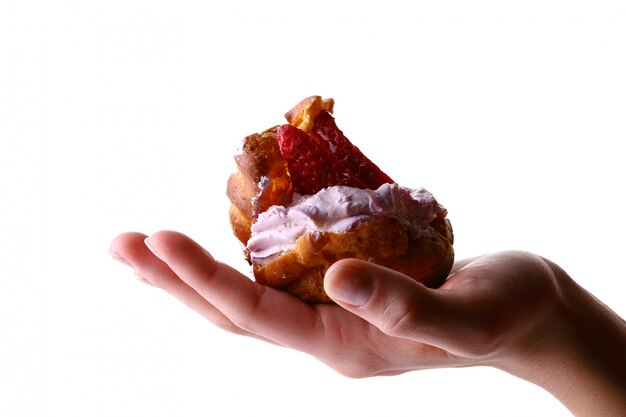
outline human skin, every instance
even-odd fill
[[[253,337],[311,354],[341,374],[354,378],[399,374],[414,370],[445,367],[492,366],[539,385],[551,393],[577,416],[621,416],[626,408],[626,322],[573,281],[559,266],[537,255],[519,251],[502,252],[456,262],[446,282],[439,289],[429,289],[402,274],[364,261],[349,259],[336,262],[325,275],[325,290],[336,303],[310,305],[284,292],[257,284],[231,267],[214,259],[205,249],[185,235],[171,231],[160,231],[149,237],[140,233],[125,233],[114,239],[109,250],[113,257],[130,266],[142,280],[169,293],[216,325],[230,332]]]

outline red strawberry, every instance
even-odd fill
[[[326,187],[337,185],[345,185],[364,189],[368,188],[375,189],[385,183],[394,181],[385,174],[356,147],[349,141],[337,127],[331,115],[327,112],[321,112],[316,119],[310,134],[303,131],[291,125],[283,125],[278,128],[278,141],[281,153],[287,162],[295,191],[301,194],[313,194]]]
[[[352,172],[361,181],[366,184],[366,188],[375,189],[386,183],[393,183],[394,181],[369,159],[355,146],[354,146],[337,126],[333,117],[327,112],[321,112],[315,120],[314,124],[311,131],[311,135],[320,138],[328,144],[328,149],[334,153],[336,160],[341,161],[346,170]]]

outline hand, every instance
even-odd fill
[[[160,232],[147,239],[144,235],[131,233],[120,236],[112,244],[110,251],[127,260],[139,276],[155,286],[164,289],[217,325],[232,332],[264,339],[314,355],[342,374],[357,377],[400,373],[415,369],[471,365],[487,359],[495,352],[512,344],[510,339],[519,338],[528,321],[543,314],[547,303],[536,298],[537,287],[545,287],[550,283],[536,279],[516,279],[517,270],[522,269],[525,275],[529,268],[523,259],[515,270],[500,265],[510,265],[514,258],[526,258],[525,254],[508,254],[457,262],[451,277],[440,290],[430,290],[401,274],[366,262],[351,260],[339,262],[327,273],[326,290],[339,305],[325,304],[309,305],[283,292],[257,284],[230,267],[215,261],[208,252],[187,237],[173,232]],[[497,277],[499,268],[509,276]]]
[[[579,410],[580,397],[572,394],[571,381],[555,382],[551,375],[576,371],[576,360],[562,355],[562,350],[577,351],[569,344],[582,329],[572,327],[569,309],[563,307],[566,300],[587,305],[584,291],[575,285],[559,267],[539,256],[523,252],[505,252],[456,262],[448,279],[440,289],[428,289],[402,274],[367,262],[351,259],[338,262],[325,274],[325,290],[337,304],[309,305],[284,292],[257,284],[227,265],[214,260],[208,252],[189,238],[179,233],[163,231],[149,237],[136,233],[123,234],[113,241],[110,252],[134,268],[138,275],[154,286],[165,290],[218,326],[234,333],[251,336],[311,354],[342,374],[352,377],[396,374],[424,368],[488,365],[497,367],[544,386],[572,409]],[[617,383],[617,392],[604,384],[599,390],[612,393],[620,401],[619,386],[625,374],[609,375],[603,367],[600,374],[609,378],[611,388]],[[599,322],[606,322],[607,309],[594,305],[587,319],[598,316]],[[619,347],[624,348],[624,327],[618,327],[617,361],[622,360]]]

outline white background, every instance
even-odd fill
[[[265,414],[291,415],[566,416],[566,410],[542,389],[493,369],[433,370],[386,378],[349,380],[306,355],[222,333],[164,293],[137,282],[130,271],[107,257],[108,242],[118,233],[132,229],[150,234],[160,229],[177,229],[195,238],[220,259],[248,272],[228,223],[225,181],[234,168],[232,158],[243,136],[282,122],[282,114],[304,97],[315,94],[335,98],[337,122],[351,140],[402,185],[429,188],[448,209],[456,233],[458,258],[505,249],[525,249],[549,257],[622,316],[626,316],[622,236],[626,235],[623,143],[626,138],[626,4],[622,1],[279,2],[275,1],[0,1],[0,416],[189,416]]]

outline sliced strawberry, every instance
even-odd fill
[[[337,127],[331,115],[327,112],[322,112],[317,117],[310,134],[288,124],[279,127],[277,133],[278,142],[282,156],[287,162],[295,191],[301,194],[313,194],[326,187],[337,185],[345,185],[365,189],[375,189],[384,183],[393,182],[391,178],[385,174],[356,147],[349,141]]]
[[[316,118],[311,131],[311,135],[318,138],[327,143],[328,149],[334,154],[337,161],[341,161],[342,166],[348,171],[352,172],[361,181],[366,184],[366,188],[375,189],[386,183],[393,183],[394,181],[360,151],[357,147],[353,145],[337,126],[333,117],[327,112],[321,112]]]
[[[366,186],[361,182],[350,172],[346,172],[333,164],[334,156],[328,150],[324,143],[295,127],[287,124],[279,127],[277,131],[277,137],[282,156],[287,162],[293,185],[295,191],[301,194],[314,194],[323,188],[335,185],[346,185],[358,187]]]

